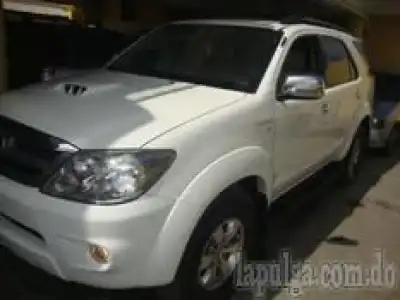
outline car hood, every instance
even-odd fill
[[[90,149],[131,148],[141,147],[149,141],[170,130],[186,123],[205,114],[223,107],[243,98],[244,93],[198,85],[109,71],[102,70],[67,78],[32,86],[3,95],[0,99],[0,114],[29,126],[65,140],[81,148]]]

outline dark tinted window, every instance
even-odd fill
[[[332,87],[352,81],[358,78],[358,74],[357,69],[354,62],[347,49],[343,42],[335,38],[324,36],[320,37],[321,43],[322,48],[325,54],[326,59],[325,78],[326,83],[327,87]]]
[[[323,65],[321,59],[321,54],[319,46],[318,39],[316,36],[305,36],[297,39],[292,45],[288,53],[282,68],[279,81],[280,86],[288,75],[308,75],[323,75]]]
[[[243,27],[208,25],[170,25],[152,32],[137,43],[109,67],[112,70],[130,73],[171,79],[249,92],[255,92],[264,74],[279,41],[281,33],[267,29]]]

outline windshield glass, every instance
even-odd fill
[[[174,24],[155,30],[137,42],[121,56],[107,67],[111,70],[187,82],[254,93],[257,89],[273,55],[282,33],[270,29],[247,27],[215,25],[187,24]]]

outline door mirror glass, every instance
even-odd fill
[[[281,87],[279,95],[279,99],[283,100],[288,99],[305,99],[303,100],[312,99],[320,99],[324,96],[325,92],[324,87],[324,83],[323,79],[319,76],[307,75],[288,75],[285,79]]]

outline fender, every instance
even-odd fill
[[[343,145],[339,148],[337,160],[339,161],[344,159],[349,151],[355,135],[359,128],[362,122],[366,117],[370,118],[371,116],[371,107],[369,102],[364,102],[364,104],[360,106],[353,116],[351,126],[351,131],[350,129],[347,136],[344,140]]]
[[[210,164],[192,180],[177,200],[159,236],[150,259],[146,274],[147,278],[157,279],[158,285],[165,285],[173,281],[188,242],[195,227],[207,208],[217,197],[220,193],[233,184],[249,176],[259,176],[264,182],[266,191],[271,191],[271,186],[273,173],[270,155],[261,147],[255,146],[238,149],[226,154]]]

